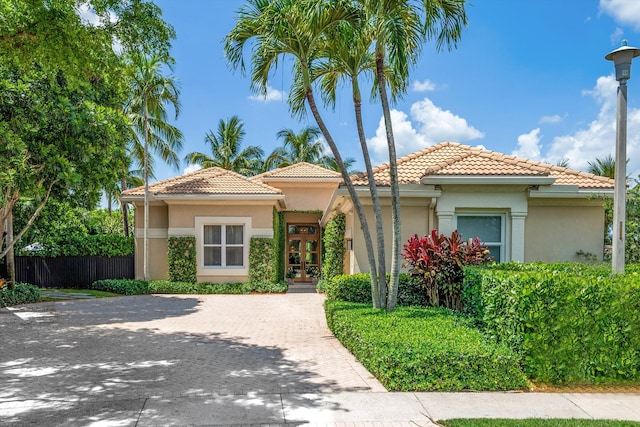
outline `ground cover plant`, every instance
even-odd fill
[[[70,297],[76,294],[80,294],[89,295],[98,298],[116,297],[121,295],[116,293],[110,292],[91,289],[75,289],[53,288],[47,288],[47,291],[51,291],[64,294],[68,294]],[[47,302],[56,301],[60,299],[42,296],[39,302]]]
[[[610,267],[602,265],[560,263],[555,264],[499,264],[486,268],[469,267],[465,271],[465,310],[478,320],[479,326],[496,341],[508,345],[521,355],[525,372],[533,381],[551,384],[624,384],[640,382],[640,276],[637,266],[629,266],[625,274],[611,275]]]
[[[286,283],[257,282],[251,283],[218,283],[202,282],[198,283],[182,282],[174,282],[166,280],[159,280],[147,281],[128,279],[106,279],[96,281],[91,285],[92,289],[106,291],[126,295],[153,294],[237,294],[264,293],[281,293],[286,292],[288,288]]]
[[[24,283],[17,283],[10,289],[4,282],[2,287],[0,289],[0,307],[10,306],[38,302],[41,297],[39,288],[33,285]]]
[[[576,419],[453,419],[449,420],[439,420],[438,423],[444,427],[635,427],[640,426],[640,422],[630,421],[608,420]]]
[[[360,304],[327,299],[325,306],[328,325],[340,342],[390,391],[422,391],[503,390],[528,388],[528,382],[519,366],[519,357],[506,346],[486,341],[480,332],[472,327],[469,320],[448,310],[440,308],[398,307],[392,312],[370,308],[370,304]]]

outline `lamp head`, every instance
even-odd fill
[[[630,75],[632,59],[640,55],[640,49],[633,47],[627,46],[627,40],[622,40],[622,46],[606,55],[605,59],[613,61],[615,66],[616,74],[616,81],[625,81],[630,79]]]

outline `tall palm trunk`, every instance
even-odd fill
[[[375,178],[373,174],[372,166],[363,125],[361,106],[361,94],[357,78],[352,79],[352,89],[354,106],[357,128],[358,133],[370,189],[376,222],[376,236],[378,255],[378,296],[380,308],[385,305],[387,294],[386,269],[386,260],[383,221],[381,206]]]
[[[364,237],[370,271],[371,288],[373,308],[382,308],[383,306],[377,297],[379,294],[379,283],[376,272],[376,262],[374,253],[374,249],[370,232],[364,211],[336,144],[328,130],[323,120],[320,115],[314,98],[312,88],[308,86],[306,92],[306,98],[317,124],[326,140],[339,167],[344,181],[350,196],[354,204],[354,207],[358,216]]]
[[[125,237],[129,237],[129,214],[128,203],[124,202],[121,202],[121,207],[123,222],[123,233]],[[128,187],[126,178],[121,178],[121,190],[122,192],[126,191]]]
[[[389,168],[391,189],[392,231],[393,238],[392,245],[391,276],[390,280],[389,293],[386,306],[388,311],[392,311],[395,307],[397,300],[400,264],[401,228],[399,183],[398,182],[396,152],[389,105],[386,89],[386,80],[384,68],[384,55],[380,47],[376,47],[376,71],[385,124],[387,141],[389,154]]]
[[[148,110],[147,100],[145,98],[144,103],[144,161],[143,165],[144,185],[144,203],[143,248],[143,278],[145,281],[149,280],[149,243],[148,238],[149,216],[149,199],[148,166],[149,160],[148,158],[149,154],[148,143],[149,133]]]

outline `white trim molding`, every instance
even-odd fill
[[[249,266],[249,246],[252,229],[251,225],[252,221],[251,217],[195,217],[196,256],[197,260],[197,276],[248,276]],[[236,267],[213,267],[204,265],[204,225],[244,225],[243,236],[243,265]]]

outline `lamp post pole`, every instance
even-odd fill
[[[616,146],[615,157],[614,208],[612,238],[612,270],[614,274],[624,273],[625,263],[625,227],[626,205],[626,154],[627,132],[627,81],[630,77],[631,63],[633,58],[640,55],[640,49],[627,46],[627,41],[623,40],[621,47],[607,54],[604,58],[614,62],[616,74],[616,79],[619,83],[617,94]]]

